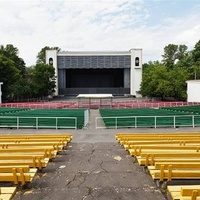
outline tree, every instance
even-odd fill
[[[13,86],[14,88],[16,84],[18,84],[17,82],[20,78],[20,70],[15,67],[14,62],[5,56],[4,55],[0,55],[0,82],[3,82],[2,90],[3,94],[3,99],[12,99],[14,95]]]
[[[187,51],[188,47],[185,45],[180,45],[170,44],[165,47],[164,48],[164,55],[162,55],[163,59],[162,61],[164,65],[170,69],[172,69],[177,62],[180,61],[185,58],[185,55],[186,57],[188,53]]]
[[[173,88],[172,86],[173,91],[171,97],[178,100],[185,100],[187,98],[187,94],[186,89],[187,91],[187,86],[186,81],[189,80],[190,74],[186,68],[174,67],[170,72],[169,70],[169,75],[170,79],[173,84]]]
[[[157,62],[153,66],[151,62],[149,66],[148,66],[143,74],[143,80],[141,84],[141,91],[140,91],[143,96],[154,97],[164,99],[167,97],[171,96],[173,89],[172,83],[169,76],[167,68],[164,65]]]
[[[62,50],[58,47],[52,47],[46,46],[44,47],[40,50],[40,51],[37,56],[37,60],[36,63],[39,64],[39,63],[46,64],[46,50],[55,50],[59,51]]]
[[[55,77],[55,70],[53,66],[51,65],[44,64],[40,63],[41,64],[35,64],[37,65],[33,68],[32,75],[32,83],[35,89],[37,97],[47,96],[52,94],[55,90],[56,83],[55,82],[56,78]]]
[[[171,69],[169,69],[164,65],[158,62],[149,62],[151,63],[145,65],[145,69],[143,73],[143,77],[140,90],[141,89],[140,93],[144,96],[147,96],[151,98],[158,98],[163,100],[169,98],[171,98],[179,100],[185,100],[187,96],[186,93],[186,81],[190,78],[190,74],[186,68],[175,66]]]
[[[194,50],[192,52],[192,58],[194,63],[198,62],[199,64],[200,62],[200,39],[195,45]]]
[[[170,44],[165,47],[164,48],[164,55],[162,55],[163,59],[162,61],[164,65],[165,65],[170,68],[174,68],[173,67],[177,58],[178,47],[179,46],[174,44]]]
[[[3,55],[13,61],[15,66],[19,71],[21,75],[24,75],[25,71],[25,63],[23,59],[18,56],[19,52],[19,50],[11,44],[8,44],[4,47],[2,44],[0,47],[0,55]]]

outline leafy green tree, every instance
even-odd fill
[[[188,47],[185,45],[180,45],[170,44],[165,47],[164,48],[164,55],[162,55],[163,59],[162,61],[164,65],[170,69],[172,69],[175,65],[178,62],[183,60],[188,54]]]
[[[141,85],[141,91],[140,91],[143,96],[154,97],[164,100],[164,99],[173,98],[179,100],[185,100],[187,96],[186,93],[186,81],[190,79],[190,74],[188,69],[192,69],[191,68],[187,63],[188,60],[191,64],[192,63],[190,54],[185,54],[184,52],[184,56],[182,56],[180,60],[175,64],[174,63],[172,68],[169,68],[169,65],[160,63],[158,61],[154,62],[150,61],[147,65],[146,63],[143,73],[143,77]]]
[[[40,51],[37,56],[37,61],[35,62],[39,64],[40,63],[46,64],[46,50],[55,50],[59,51],[62,50],[58,47],[52,47],[47,46],[43,47]]]
[[[192,63],[190,71],[191,75],[191,79],[200,79],[200,39],[195,45],[194,49],[191,51]]]
[[[179,60],[177,62],[174,66],[187,69],[189,72],[191,67],[192,67],[193,63],[191,52],[187,52],[189,53],[185,54],[185,56],[184,56]]]
[[[15,66],[19,71],[21,75],[24,75],[25,71],[25,63],[23,59],[18,56],[19,52],[19,50],[11,44],[8,44],[4,47],[2,44],[0,47],[0,55],[3,55],[13,61]]]
[[[13,88],[17,83],[17,82],[20,78],[20,70],[15,67],[14,62],[5,56],[4,55],[0,55],[0,82],[3,82],[2,91],[3,95],[3,99],[12,99],[15,94],[14,93]]]
[[[173,69],[169,71],[169,75],[172,85],[173,85],[172,90],[173,91],[171,95],[174,99],[181,100],[186,100],[187,96],[187,91],[186,93],[187,87],[186,81],[189,80],[190,76],[190,74],[186,68],[176,67],[173,68]]]
[[[185,45],[179,45],[178,48],[178,52],[176,54],[177,59],[180,61],[185,58],[188,54],[188,47]]]
[[[169,68],[173,68],[174,65],[176,60],[177,60],[178,45],[172,44],[170,44],[165,47],[164,48],[164,54],[162,55],[163,59],[162,61],[164,65],[168,67]]]
[[[153,66],[151,62],[149,66],[148,66],[143,74],[143,80],[141,84],[141,91],[140,91],[143,96],[154,97],[164,99],[167,97],[171,96],[173,89],[172,83],[170,79],[169,74],[167,69],[164,65],[157,62]]]
[[[192,51],[192,58],[194,63],[198,63],[196,62],[200,63],[200,39],[195,45],[193,50]]]
[[[55,82],[56,78],[55,77],[55,70],[53,66],[51,65],[44,64],[40,63],[41,64],[36,64],[32,72],[32,85],[34,85],[35,90],[37,94],[35,94],[39,97],[51,95],[55,90],[56,83]]]

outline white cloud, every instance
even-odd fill
[[[193,11],[179,18],[158,16],[158,20],[150,23],[149,20],[153,14],[150,7],[147,6],[145,0],[98,0],[58,1],[53,0],[5,1],[0,1],[0,18],[1,22],[0,37],[0,43],[4,45],[8,44],[12,44],[18,48],[20,52],[20,56],[24,59],[28,66],[35,64],[37,53],[45,46],[57,46],[64,50],[86,50],[90,51],[97,50],[128,50],[132,48],[143,48],[144,52],[144,61],[160,59],[163,52],[163,47],[171,43],[178,44],[185,44],[192,48],[199,39],[200,26],[198,22],[200,15],[197,11],[198,5],[197,4]]]

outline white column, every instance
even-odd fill
[[[2,94],[1,85],[4,83],[0,82],[0,103],[2,103]]]
[[[57,50],[46,50],[46,64],[50,64],[49,61],[52,60],[53,62],[53,66],[55,69],[56,84],[55,92],[54,95],[57,96],[58,94],[58,75],[57,60]]]
[[[137,92],[140,90],[140,85],[142,81],[142,49],[132,49],[130,50],[131,56],[131,62],[130,79],[130,94],[132,95],[136,95],[134,96],[138,97],[141,95]]]

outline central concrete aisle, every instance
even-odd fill
[[[130,157],[126,151],[117,143],[102,143],[104,142],[96,143],[74,143],[72,142],[62,154],[58,156],[40,173],[28,187],[27,190],[23,190],[15,195],[13,199],[16,200],[165,200],[166,198],[156,186],[150,176],[135,162],[133,157]]]
[[[87,127],[89,128],[87,129],[94,130],[96,129],[96,119],[99,118],[97,122],[97,126],[100,127],[105,127],[103,122],[102,119],[100,119],[101,116],[98,109],[92,109],[90,110],[89,111],[89,115],[90,115],[89,119],[89,123]]]

